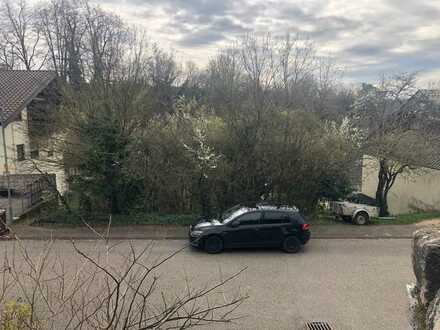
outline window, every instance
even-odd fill
[[[240,225],[254,225],[259,223],[259,219],[261,218],[261,212],[251,212],[246,214],[245,214],[238,218],[236,221],[239,221]]]
[[[24,144],[18,144],[20,145],[16,145],[17,153],[17,159],[18,161],[22,161],[25,160],[25,148]]]
[[[291,215],[293,220],[295,224],[304,224],[305,222],[305,221],[301,214],[297,212],[295,212]]]
[[[32,151],[31,149],[30,156],[33,159],[38,159],[39,157],[39,149],[33,149]]]
[[[290,219],[289,214],[285,212],[275,211],[266,211],[264,215],[264,218],[262,222],[264,224],[275,224],[290,223]]]

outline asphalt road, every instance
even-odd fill
[[[238,314],[245,317],[233,325],[220,325],[205,327],[211,329],[301,329],[305,321],[328,321],[336,329],[374,330],[378,329],[391,330],[409,329],[406,314],[407,302],[405,285],[413,280],[410,256],[411,241],[406,239],[324,240],[314,239],[300,254],[290,255],[277,250],[231,251],[218,255],[209,255],[190,248],[183,251],[159,269],[161,290],[179,292],[188,283],[194,288],[217,280],[247,267],[246,271],[230,285],[222,289],[227,296],[237,291],[249,295],[249,299],[238,309]],[[169,254],[185,245],[185,241],[162,240],[156,242],[149,258],[155,259]],[[57,241],[54,247],[57,252],[71,266],[78,262],[71,244],[67,241]],[[122,242],[110,256],[110,261],[116,266],[123,261],[129,252],[128,242]],[[77,246],[91,253],[101,250],[103,246],[93,241],[80,241]],[[43,248],[45,243],[40,241],[24,241],[25,246],[33,253],[39,253]],[[0,242],[0,251],[11,251],[15,242]],[[146,245],[148,241],[137,240],[132,243],[138,250]],[[1,252],[0,261],[4,257]]]

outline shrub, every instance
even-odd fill
[[[30,305],[13,300],[8,300],[5,304],[4,308],[1,314],[0,325],[0,330],[23,330],[21,329],[39,330],[44,328],[42,322],[37,320],[33,319],[32,310]]]

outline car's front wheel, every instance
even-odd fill
[[[224,247],[223,241],[219,236],[213,235],[215,236],[209,236],[209,237],[205,239],[203,246],[204,244],[204,247],[205,251],[211,254],[214,254],[222,252]]]
[[[282,248],[285,252],[290,253],[296,253],[300,251],[301,247],[301,243],[297,237],[293,236],[289,236],[285,238],[282,244]]]

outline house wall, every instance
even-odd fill
[[[27,130],[27,109],[23,109],[21,117],[22,121],[15,121],[9,124],[5,128],[5,136],[9,171],[13,174],[19,173],[21,165],[17,158],[17,150],[16,146],[21,144],[25,144],[25,151],[28,156],[30,151],[29,144],[30,142],[28,137]],[[1,159],[0,164],[0,172],[5,174],[5,161],[3,143],[3,137],[0,133],[0,155]]]
[[[395,215],[419,211],[421,210],[426,211],[440,210],[440,171],[425,168],[421,168],[410,175],[404,174],[398,176],[395,183],[389,192],[388,199],[390,213]],[[374,198],[378,182],[379,163],[376,159],[368,156],[364,156],[363,160],[362,181],[362,192]]]
[[[34,163],[28,160],[31,159],[31,146],[27,128],[28,126],[28,113],[27,109],[23,109],[21,116],[21,120],[19,120],[12,122],[5,127],[5,136],[9,170],[10,174],[40,174],[40,172],[35,169]],[[33,160],[40,170],[52,174],[56,175],[57,188],[62,194],[67,190],[66,179],[64,171],[57,166],[51,165],[46,162],[39,160]],[[3,146],[3,138],[0,133],[0,175],[5,174],[5,158]],[[26,160],[20,162],[17,158],[17,145],[21,144],[25,145],[24,146]],[[48,156],[45,152],[40,151],[39,159],[43,159]],[[57,155],[53,155],[53,159],[56,159]]]

